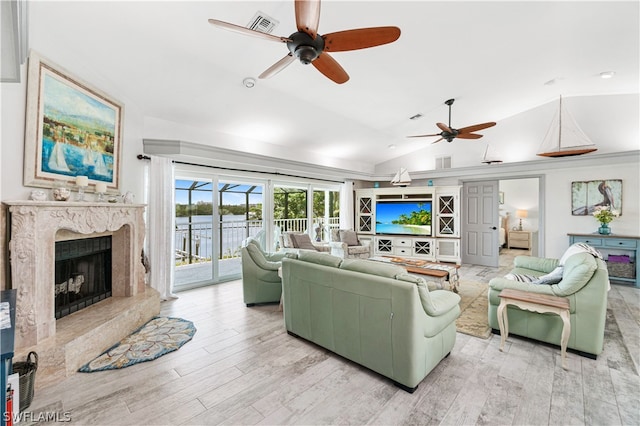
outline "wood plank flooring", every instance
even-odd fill
[[[153,361],[114,371],[76,374],[60,383],[37,391],[29,412],[33,415],[69,415],[72,424],[121,425],[295,424],[450,425],[546,425],[584,424],[591,425],[640,425],[640,378],[637,373],[640,350],[640,289],[614,285],[609,294],[609,305],[613,314],[608,317],[604,352],[596,361],[567,353],[568,370],[562,370],[559,349],[510,336],[503,352],[499,351],[500,337],[494,335],[485,340],[458,333],[453,352],[432,371],[412,395],[392,385],[389,380],[314,345],[286,334],[281,313],[275,305],[246,308],[242,302],[241,281],[235,281],[179,293],[179,299],[163,302],[161,314],[193,320],[198,330],[193,340],[178,350]],[[460,270],[461,278],[488,282],[491,277],[503,274],[512,265],[507,255],[499,269],[465,265]],[[522,250],[510,250],[519,255]]]

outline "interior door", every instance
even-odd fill
[[[499,226],[498,201],[499,183],[495,181],[467,182],[463,184],[463,206],[462,229],[463,234],[462,243],[462,262],[476,265],[497,267],[499,263]]]

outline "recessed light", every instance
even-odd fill
[[[615,74],[615,72],[613,71],[607,71],[605,72],[601,72],[600,75],[601,78],[606,79],[612,78]]]
[[[256,81],[254,78],[248,77],[242,81],[243,86],[247,88],[252,88],[255,86],[256,82]]]
[[[396,149],[396,145],[394,144],[390,144],[389,146],[388,144],[388,149]]]

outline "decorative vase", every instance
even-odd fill
[[[607,235],[611,234],[611,230],[609,227],[608,223],[601,223],[601,225],[598,230],[598,233],[603,235]]]

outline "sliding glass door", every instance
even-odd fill
[[[264,238],[263,223],[263,202],[264,182],[245,182],[235,178],[193,172],[185,174],[175,180],[175,245],[176,249],[175,274],[175,290],[180,290],[240,278],[241,274],[241,260],[240,256],[242,241],[248,237]]]

